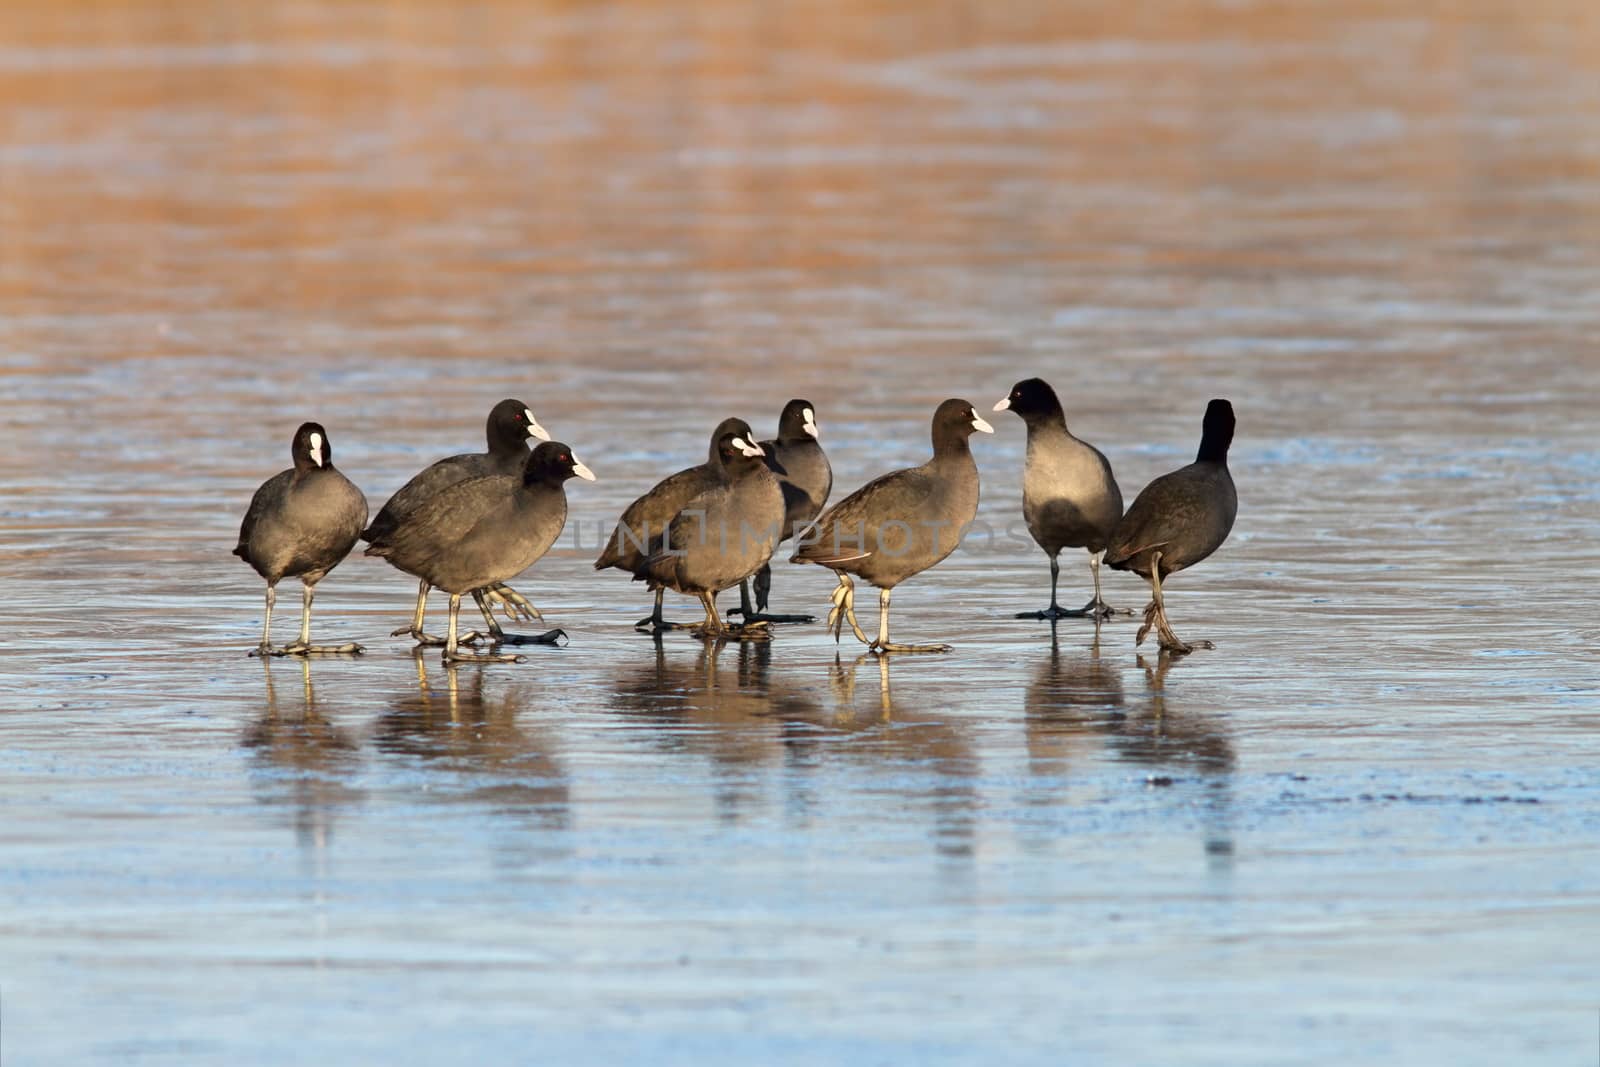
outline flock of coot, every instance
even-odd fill
[[[724,419],[712,433],[706,461],[667,477],[626,507],[594,567],[621,570],[654,591],[654,610],[635,627],[655,633],[683,626],[662,618],[664,591],[697,597],[705,618],[686,628],[707,639],[769,640],[773,623],[812,621],[811,616],[768,614],[772,556],[783,541],[795,542],[791,562],[826,566],[838,578],[827,623],[838,641],[845,623],[874,652],[947,651],[947,645],[906,645],[890,641],[888,615],[893,588],[949,556],[976,516],[980,480],[968,438],[994,430],[965,399],[945,400],[932,417],[933,456],[921,466],[885,473],[824,511],[833,483],[811,403],[797,398],[783,408],[776,439],[760,442],[743,419]],[[303,423],[292,442],[293,466],[263,483],[251,500],[234,550],[267,581],[264,632],[253,656],[360,652],[357,644],[313,645],[309,629],[314,587],[358,542],[420,583],[411,623],[393,634],[444,647],[445,662],[514,661],[500,646],[558,642],[563,631],[526,635],[506,633],[494,618],[543,619],[537,608],[506,584],[541,558],[558,538],[567,520],[566,481],[596,477],[565,444],[552,441],[525,404],[509,398],[494,406],[486,422],[487,451],[447,457],[429,465],[397,491],[369,525],[366,497],[334,466],[331,443],[321,424]],[[1113,613],[1100,594],[1099,564],[1137,573],[1150,582],[1152,596],[1135,644],[1155,630],[1161,648],[1177,655],[1210,645],[1179,640],[1166,619],[1161,580],[1215,552],[1231,530],[1238,502],[1227,462],[1235,418],[1228,400],[1209,402],[1196,462],[1151,481],[1124,513],[1120,490],[1105,455],[1070,432],[1056,393],[1035,377],[1018,383],[993,409],[1016,412],[1027,428],[1022,510],[1029,532],[1051,560],[1051,598],[1048,608],[1018,618],[1104,617]],[[1058,604],[1059,553],[1069,547],[1088,551],[1095,593],[1083,608],[1066,610]],[[279,648],[270,642],[277,583],[287,576],[302,579],[303,599],[299,639]],[[869,637],[855,617],[855,578],[879,589],[877,636]],[[437,638],[423,627],[429,589],[449,594],[448,636]],[[470,595],[484,621],[485,631],[458,632],[462,595]],[[715,597],[738,585],[737,625],[720,614]],[[463,650],[481,641],[489,651]]]

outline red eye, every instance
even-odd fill
[[[567,461],[571,458],[568,454],[562,453],[559,458],[563,461]]]

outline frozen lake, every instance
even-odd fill
[[[1109,21],[1093,5],[844,3],[214,5],[144,0],[107,9],[13,4],[0,48],[0,599],[0,1053],[6,1064],[125,1063],[1592,1063],[1600,1052],[1600,633],[1594,609],[1599,521],[1600,23],[1583,3],[1467,1],[1451,16],[1396,18],[1387,4],[1154,3]],[[984,409],[1032,374],[1055,383],[1073,429],[1108,454],[1126,495],[1193,456],[1207,399],[1233,400],[1240,517],[1226,546],[1167,587],[1174,628],[1218,647],[1175,661],[1134,649],[1135,620],[1017,622],[1049,595],[1043,553],[1003,531],[1019,519],[1023,426],[1004,412],[973,446],[984,482],[980,518],[998,531],[896,590],[896,638],[953,643],[952,654],[878,660],[807,625],[757,647],[635,635],[648,595],[589,561],[621,508],[660,477],[702,457],[711,426],[739,414],[769,436],[786,399],[813,399],[841,497],[878,473],[925,459],[933,406],[958,395]],[[572,517],[558,548],[515,583],[573,640],[518,664],[447,669],[397,638],[416,586],[381,561],[353,556],[319,585],[314,637],[366,643],[360,659],[254,661],[263,585],[230,551],[251,491],[286,463],[295,425],[316,418],[373,509],[432,458],[482,447],[483,415],[502,396],[519,396],[601,479],[568,486]],[[826,612],[829,574],[779,565],[773,608]],[[1066,555],[1062,602],[1087,598],[1088,567]],[[1138,609],[1144,583],[1110,573],[1107,599]],[[298,584],[280,587],[280,638],[298,615]]]

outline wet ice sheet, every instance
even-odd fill
[[[18,13],[0,68],[7,99],[0,251],[5,639],[0,902],[6,1053],[23,1063],[517,1058],[533,1044],[551,1061],[931,1062],[1190,1059],[1199,1062],[1573,1062],[1593,1055],[1597,941],[1596,628],[1583,591],[1597,535],[1593,281],[1593,26],[1472,9],[1437,24],[1363,8],[1291,18],[1171,4],[1160,21],[1109,37],[1066,12],[1012,5],[980,20],[881,5],[770,22],[712,3],[693,21],[646,4],[538,17],[491,7],[480,24],[441,6],[293,9],[230,22],[179,6],[87,21],[43,7]],[[712,657],[686,636],[655,646],[628,630],[647,605],[638,587],[588,568],[601,530],[651,480],[702,455],[709,426],[735,412],[767,431],[791,394],[815,400],[840,491],[925,455],[927,414],[948,394],[988,403],[1034,372],[1060,386],[1074,428],[1109,454],[1127,495],[1192,455],[1206,398],[1224,394],[1239,410],[1240,523],[1223,551],[1170,586],[1174,627],[1220,646],[1173,665],[1133,651],[1131,620],[1049,630],[1008,618],[1045,598],[1044,559],[1002,533],[1017,518],[1023,433],[1013,418],[976,444],[994,545],[980,542],[896,593],[896,635],[957,644],[951,657],[861,661],[810,627]],[[602,478],[572,489],[572,525],[558,550],[517,583],[575,640],[514,667],[444,671],[383,636],[408,612],[413,584],[371,559],[345,563],[321,587],[317,634],[369,643],[362,660],[258,664],[259,582],[227,552],[252,487],[285,464],[293,426],[315,416],[375,507],[428,459],[477,445],[484,411],[503,395],[520,395]],[[822,612],[831,583],[816,569],[779,567],[774,605]],[[1137,608],[1139,583],[1110,575],[1108,598]],[[1086,596],[1087,569],[1072,559],[1063,590]]]

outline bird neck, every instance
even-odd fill
[[[1026,428],[1030,433],[1040,430],[1056,429],[1063,433],[1069,433],[1064,413],[1058,406],[1055,410],[1029,414],[1023,418]]]
[[[932,463],[936,465],[974,463],[970,448],[968,436],[960,433],[951,433],[936,439]]]
[[[1205,462],[1218,464],[1226,466],[1231,440],[1226,438],[1214,439],[1207,435],[1202,440],[1196,458],[1196,462]]]

